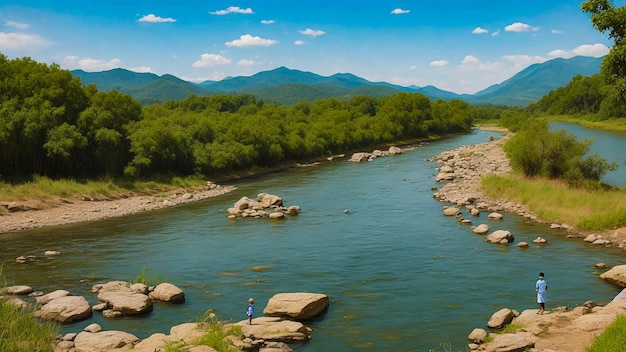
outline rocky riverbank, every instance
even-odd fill
[[[537,309],[525,310],[521,313],[505,307],[494,313],[485,326],[474,329],[468,336],[468,346],[472,351],[498,352],[515,351],[548,352],[584,352],[586,347],[612,323],[617,314],[626,314],[626,289],[608,304],[599,304],[591,301],[583,302],[577,307],[557,307],[542,315],[537,314]],[[436,180],[444,185],[434,193],[434,197],[440,201],[454,204],[455,214],[445,215],[463,215],[458,209],[466,206],[469,214],[472,209],[484,209],[490,211],[516,214],[536,222],[565,229],[569,238],[584,238],[588,242],[604,246],[625,248],[626,240],[626,228],[595,234],[586,234],[566,224],[554,224],[539,219],[525,206],[506,199],[494,199],[486,196],[480,191],[481,178],[490,175],[505,175],[512,171],[502,147],[511,135],[507,135],[502,138],[475,145],[463,146],[457,149],[445,152],[432,159],[441,165]],[[626,265],[612,268],[617,274],[604,273],[600,277],[622,288],[626,287],[626,280],[618,279],[626,276]],[[510,323],[520,327],[510,334],[495,334],[486,330],[502,328]]]
[[[568,237],[581,238],[598,245],[626,249],[626,227],[597,233],[584,232],[568,224],[562,223],[555,223],[539,218],[526,206],[517,202],[502,198],[492,198],[485,195],[481,190],[481,179],[486,176],[493,175],[507,175],[512,169],[503,149],[503,145],[512,136],[508,134],[501,138],[476,145],[466,145],[454,150],[444,152],[430,160],[440,164],[439,173],[436,177],[436,182],[440,182],[444,185],[433,194],[434,198],[460,207],[467,206],[481,208],[491,212],[510,213],[525,217],[530,221],[541,223],[554,228],[560,228],[565,229]]]

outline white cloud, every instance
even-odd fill
[[[301,30],[298,32],[304,35],[313,36],[313,37],[320,36],[326,34],[326,32],[319,30],[314,30],[310,28],[305,29],[307,30]]]
[[[147,15],[142,17],[137,21],[139,22],[158,23],[176,22],[176,20],[172,18],[165,18],[157,16],[153,14],[149,14]]]
[[[256,63],[252,60],[248,59],[240,59],[242,60],[238,61],[238,65],[245,66],[251,66],[255,64]]]
[[[573,54],[572,53],[565,50],[557,49],[548,53],[548,57],[553,58],[558,58],[556,57],[563,58],[569,58],[573,56]]]
[[[447,65],[448,65],[449,61],[445,60],[438,60],[430,62],[430,65],[434,67],[443,67]]]
[[[135,72],[148,73],[154,73],[154,72],[150,67],[146,66],[140,66],[138,67],[131,67],[128,69]]]
[[[500,32],[500,30],[498,30],[494,32],[490,35],[493,37],[499,36]]]
[[[476,57],[472,55],[468,55],[464,57],[461,63],[461,69],[468,71],[495,71],[502,68],[502,64],[498,62],[482,62]]]
[[[402,14],[406,14],[410,12],[410,10],[400,9],[402,8],[397,8],[393,10],[392,9],[391,14],[397,15]]]
[[[298,40],[294,41],[294,44],[297,45],[304,45],[305,43],[305,42],[301,40]]]
[[[465,56],[461,63],[463,65],[474,65],[480,63],[479,59],[476,57],[472,55],[468,55],[466,56]]]
[[[273,20],[261,20],[261,23],[264,24],[273,24],[276,22]]]
[[[79,57],[75,56],[66,56],[62,61],[64,66],[70,69],[75,69],[79,68],[88,71],[101,71],[108,70],[120,67],[121,60],[116,58],[111,59],[108,61],[106,61],[99,59],[88,58],[90,57],[80,59]]]
[[[237,6],[231,6],[227,8],[227,9],[210,12],[209,13],[213,15],[226,15],[231,13],[248,14],[254,14],[254,11],[250,8],[241,8]]]
[[[29,24],[21,23],[16,22],[8,20],[5,20],[5,25],[9,27],[13,27],[19,29],[25,29],[29,28]]]
[[[193,63],[192,67],[196,68],[209,67],[207,66],[221,65],[230,64],[231,60],[227,58],[220,55],[214,54],[210,54],[206,53],[201,55],[201,59]]]
[[[602,44],[597,43],[595,44],[587,44],[581,45],[575,48],[570,51],[559,49],[554,50],[549,53],[547,57],[554,58],[570,58],[576,56],[580,56],[601,57],[609,53],[609,48]]]
[[[52,45],[53,43],[35,34],[9,33],[0,32],[0,50],[30,49],[37,48],[46,47]]]
[[[192,82],[199,83],[206,81],[218,81],[223,79],[228,76],[223,72],[217,71],[212,72],[209,76],[195,77],[189,77],[185,76],[179,77],[182,79],[186,81]]]
[[[413,70],[417,69],[417,66],[415,65],[413,65],[409,67],[409,70]]]
[[[554,34],[563,34],[564,32],[560,30],[553,29],[552,31],[551,29],[551,33]]]
[[[258,36],[253,36],[249,34],[246,34],[239,37],[241,38],[228,42],[224,44],[229,47],[241,47],[260,46],[264,46],[268,47],[277,44],[278,42],[277,40],[267,39],[262,38]]]
[[[587,44],[585,45],[581,45],[573,49],[572,52],[576,55],[586,56],[599,57],[603,56],[609,53],[609,48],[602,44],[598,43],[591,45]]]
[[[517,22],[512,24],[505,27],[504,30],[510,32],[523,32],[538,31],[540,27],[533,27],[527,24],[521,22]]]
[[[514,65],[513,67],[520,70],[527,67],[532,64],[538,63],[542,63],[548,60],[547,58],[540,56],[518,55],[504,55],[503,59],[511,61]]]
[[[484,34],[489,32],[489,31],[480,27],[476,27],[472,32],[472,34]]]

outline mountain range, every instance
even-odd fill
[[[459,99],[474,104],[488,104],[518,106],[525,106],[557,88],[564,86],[576,75],[590,76],[599,72],[601,58],[577,56],[569,59],[556,58],[543,63],[531,65],[503,82],[491,86],[474,94],[458,94],[440,89],[433,86],[418,87],[414,86],[406,87],[384,82],[372,82],[349,73],[338,73],[331,76],[323,76],[313,73],[281,67],[249,76],[230,77],[219,81],[207,81],[197,84],[166,74],[161,76],[151,73],[139,73],[120,68],[101,72],[72,71],[73,75],[81,78],[83,84],[95,84],[101,92],[113,89],[132,96],[142,104],[146,105],[162,101],[183,99],[189,95],[208,96],[215,94],[239,93],[252,94],[266,102],[273,102],[281,104],[294,104],[301,100],[313,100],[334,97],[341,99],[347,99],[359,95],[366,95],[378,98],[392,95],[399,92],[421,93],[433,100],[440,99],[446,100]]]

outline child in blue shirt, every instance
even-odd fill
[[[251,326],[254,313],[254,308],[253,303],[254,305],[254,300],[253,298],[249,298],[248,303],[248,307],[246,313],[248,317],[249,321],[249,326],[250,324]]]
[[[544,273],[542,272],[540,273],[539,274],[539,278],[536,283],[537,301],[537,303],[539,303],[540,308],[537,314],[543,314],[545,309],[546,295],[548,287],[547,283],[544,279]]]

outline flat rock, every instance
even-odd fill
[[[264,314],[269,316],[288,317],[297,320],[307,320],[319,315],[327,310],[329,303],[329,299],[327,295],[323,294],[300,292],[294,293],[283,293],[275,294],[269,301],[263,312]]]
[[[82,332],[77,335],[74,341],[75,351],[78,352],[105,352],[131,345],[139,340],[136,336],[122,331],[101,331],[96,333]]]

